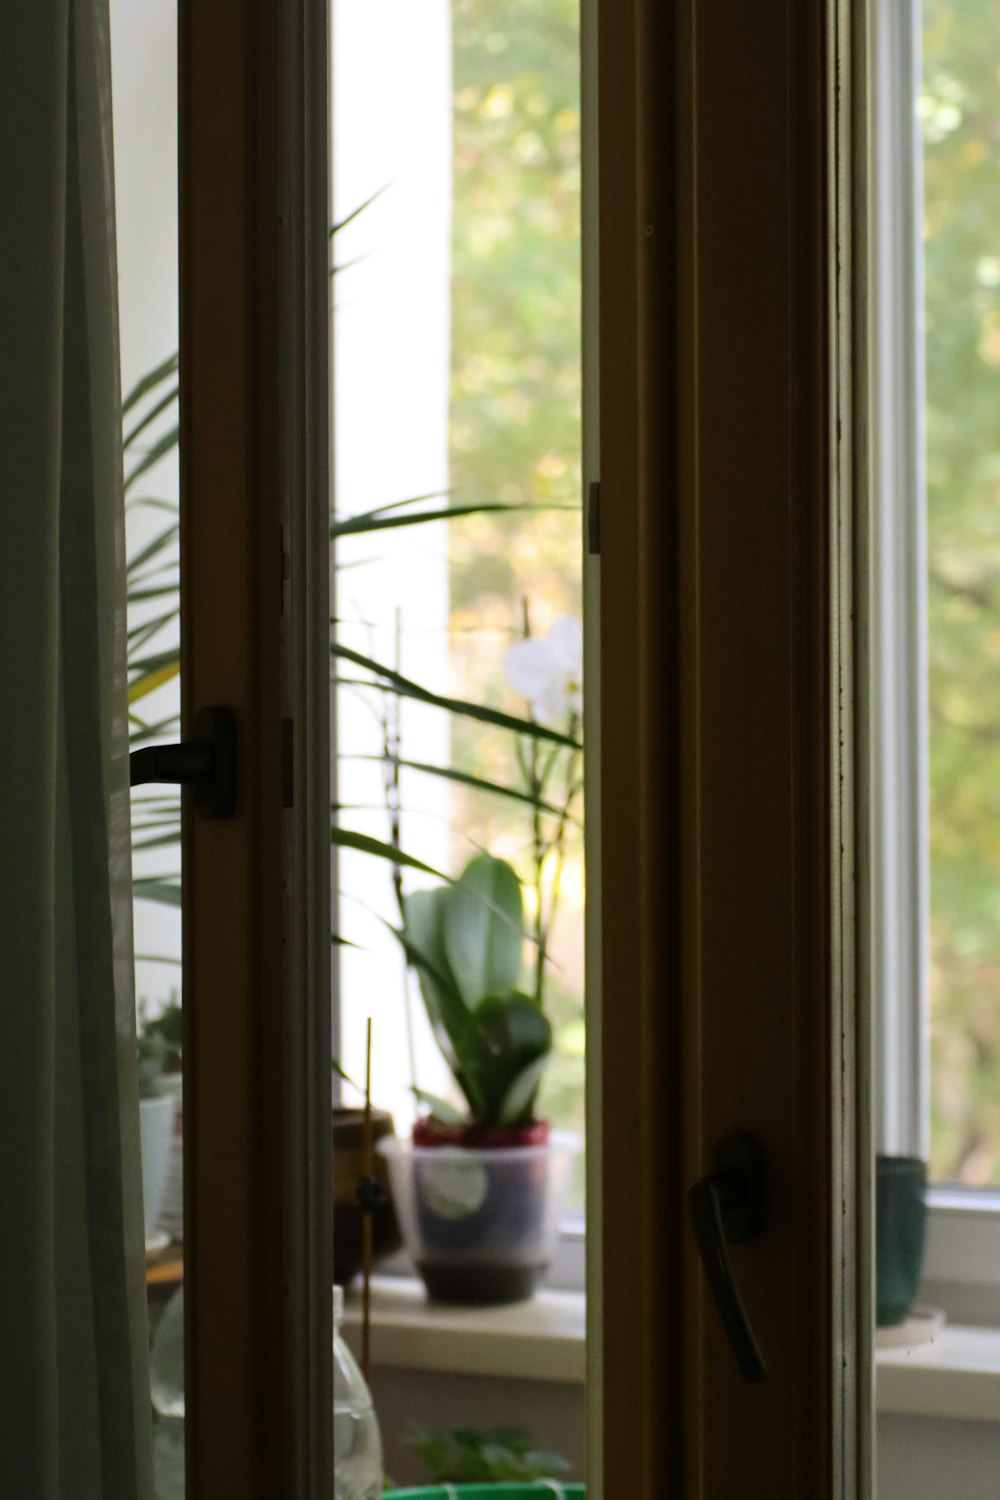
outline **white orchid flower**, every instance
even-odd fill
[[[580,621],[565,614],[556,620],[545,637],[523,639],[508,650],[501,665],[508,684],[529,701],[534,719],[549,725],[571,714],[580,716],[582,711],[583,655],[583,633]]]

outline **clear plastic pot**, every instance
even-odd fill
[[[433,1300],[464,1305],[483,1305],[513,1302],[528,1299],[551,1263],[566,1199],[572,1159],[580,1148],[577,1138],[554,1132],[547,1144],[489,1149],[448,1146],[420,1147],[392,1138],[380,1142],[377,1149],[388,1160],[394,1204],[405,1244]]]

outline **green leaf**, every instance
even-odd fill
[[[535,505],[498,503],[478,503],[450,507],[398,516],[380,516],[374,511],[362,516],[347,518],[341,522],[335,522],[331,528],[331,536],[335,538],[357,534],[367,534],[379,531],[416,525],[438,520],[450,521],[473,515],[497,513],[514,513],[532,510],[561,508]]]
[[[378,839],[349,830],[334,827],[331,831],[331,841],[335,846],[351,849],[378,857],[398,866],[415,869],[447,881],[449,877],[429,865]]]
[[[508,863],[486,854],[472,858],[457,883],[436,895],[441,909],[440,937],[447,967],[466,1006],[473,1011],[485,995],[505,995],[516,988],[521,972],[524,932],[521,890],[517,875]]]
[[[379,755],[342,756],[342,759],[370,761],[413,770],[493,794],[513,799],[558,817],[563,815],[563,809],[543,799],[536,798],[528,792],[449,767],[413,761],[405,758]],[[571,814],[567,820],[579,824],[580,820]]]
[[[175,386],[150,409],[124,437],[122,445],[123,451],[128,449],[147,427],[160,415],[178,399],[179,389]]]
[[[179,440],[179,425],[175,425],[158,439],[125,478],[124,486],[126,493],[138,478],[149,470],[177,445]]]
[[[137,589],[129,589],[127,597],[129,605],[130,604],[168,596],[177,596],[180,582],[176,581],[155,588]]]
[[[331,1069],[341,1080],[347,1083],[358,1092],[362,1094],[365,1093],[346,1072],[342,1067],[337,1059],[331,1059]]]
[[[126,571],[129,576],[133,574],[148,561],[162,552],[179,537],[179,522],[175,521],[155,537],[137,554],[128,560]]]
[[[516,1124],[529,1119],[542,1072],[552,1047],[552,1030],[548,1019],[533,1000],[521,994],[486,997],[477,1008],[463,1064],[476,1079],[484,1101],[483,1122],[491,1124]]]
[[[412,1092],[419,1102],[429,1107],[436,1118],[446,1123],[460,1123],[464,1118],[463,1114],[441,1096],[414,1086]]]
[[[179,361],[175,352],[140,379],[124,399],[122,406],[122,415],[133,409],[143,397],[161,383],[177,374]]]
[[[132,846],[133,852],[139,852],[156,848],[177,845],[180,841],[181,834],[179,826],[167,832],[149,838],[137,839],[133,838]]]
[[[333,655],[363,668],[388,683],[397,694],[445,709],[449,712],[467,717],[534,738],[582,750],[582,745],[575,739],[534,722],[501,712],[482,705],[433,693],[395,671],[362,654],[336,642],[330,647]]]
[[[463,1064],[463,1054],[470,1025],[470,1016],[449,969],[442,939],[442,890],[413,892],[404,898],[404,927],[402,931],[391,927],[403,947],[407,960],[416,972],[427,1015],[439,1047],[467,1101],[474,1118],[484,1105],[474,1079],[470,1079]]]
[[[141,878],[133,881],[133,895],[135,899],[143,899],[179,908],[181,904],[181,886],[161,878]]]
[[[180,663],[176,652],[163,653],[159,658],[152,658],[145,662],[130,664],[130,670],[136,670],[138,675],[128,681],[128,703],[133,704],[180,674]]]
[[[549,1048],[544,1053],[525,1065],[511,1082],[500,1104],[498,1111],[498,1124],[505,1126],[512,1126],[533,1119],[535,1101],[549,1057]]]
[[[337,232],[341,231],[354,220],[386,192],[392,182],[385,184],[374,192],[365,200],[342,219],[334,223],[328,232],[329,238],[333,238]]]

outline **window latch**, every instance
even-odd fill
[[[232,816],[236,803],[237,779],[236,729],[233,711],[224,707],[204,707],[195,715],[193,739],[175,744],[142,747],[130,753],[130,784],[168,783],[192,786],[196,809],[206,818],[223,819]]]
[[[757,1383],[767,1377],[767,1369],[741,1298],[728,1252],[728,1242],[752,1241],[765,1230],[769,1217],[766,1151],[753,1136],[737,1132],[720,1141],[713,1152],[711,1173],[697,1180],[689,1190],[689,1204],[696,1243],[716,1308],[742,1375],[748,1383]]]

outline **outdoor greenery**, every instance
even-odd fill
[[[1000,1183],[1000,7],[986,0],[925,0],[923,91],[920,109],[924,142],[928,529],[929,567],[932,1094],[932,1176],[975,1184]]]
[[[462,692],[523,709],[504,682],[503,660],[524,629],[522,599],[530,598],[532,634],[542,635],[561,616],[581,617],[581,344],[579,21],[578,0],[452,0],[453,81],[452,355],[449,454],[454,497],[488,495],[512,504],[548,505],[561,508],[474,517],[451,532],[451,662]],[[547,938],[546,1006],[556,1037],[542,1092],[541,1112],[582,1135],[584,1114],[583,931],[584,874],[581,824],[572,819],[560,847],[545,859],[541,885],[548,890],[559,875],[561,911]],[[510,860],[529,885],[529,919],[535,919],[533,825],[515,807],[465,787],[454,794],[454,824],[478,844]],[[523,785],[523,740],[478,734],[468,721],[453,722],[453,764],[494,781]],[[578,1166],[577,1202],[582,1206],[582,1160]]]

